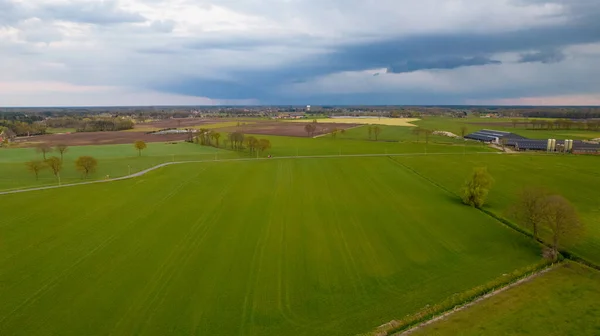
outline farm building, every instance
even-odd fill
[[[496,144],[500,143],[501,139],[507,139],[507,141],[514,140],[526,139],[526,138],[514,133],[502,131],[484,129],[467,135],[464,138],[468,139],[480,141],[488,143],[496,143]]]
[[[466,139],[476,140],[481,142],[499,144],[503,142],[507,147],[514,147],[515,150],[522,151],[530,150],[539,151],[570,151],[574,153],[580,153],[591,154],[600,153],[600,144],[596,143],[586,142],[579,140],[565,140],[543,139],[529,139],[513,133],[501,131],[484,129],[465,136]]]

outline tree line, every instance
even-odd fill
[[[42,123],[38,121],[29,121],[7,120],[0,120],[0,131],[5,128],[10,130],[12,132],[17,136],[25,136],[38,135],[45,134],[47,127]]]
[[[40,172],[46,169],[50,170],[54,177],[60,181],[60,173],[63,168],[64,158],[64,154],[68,151],[69,147],[63,144],[59,144],[54,147],[52,147],[46,143],[41,143],[36,147],[36,151],[42,154],[43,160],[33,160],[26,163],[27,169],[35,175],[36,180],[38,180]],[[74,161],[76,170],[81,172],[86,179],[91,173],[95,172],[98,165],[98,163],[96,159],[90,156],[81,156]],[[58,152],[61,157],[55,156],[48,157],[46,155],[54,151]]]
[[[271,143],[269,139],[260,139],[253,136],[244,135],[242,132],[236,131],[227,134],[223,142],[225,148],[229,147],[233,150],[243,151],[247,149],[250,154],[262,154],[270,149],[271,149]],[[220,140],[222,137],[221,133],[208,129],[201,128],[199,131],[197,136],[193,138],[193,142],[200,145],[221,148],[220,144]]]
[[[529,120],[521,121],[517,119],[512,119],[511,122],[514,128],[516,128],[520,125],[522,125],[526,128],[536,129],[557,130],[572,130],[570,129],[587,130],[596,131],[600,130],[600,120],[594,120],[590,119],[577,121],[569,119],[546,120],[544,119],[533,119]]]
[[[516,202],[510,206],[508,213],[510,217],[531,231],[534,239],[544,244],[542,253],[545,258],[556,260],[559,256],[560,250],[578,242],[583,237],[584,227],[575,208],[565,197],[542,188],[529,186],[524,188],[518,193]],[[465,183],[461,193],[463,203],[481,209],[484,205],[494,180],[485,167],[474,168],[472,175]]]

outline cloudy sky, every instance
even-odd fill
[[[457,104],[600,105],[600,0],[212,0],[0,0],[0,106],[153,105],[236,104]]]

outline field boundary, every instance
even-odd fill
[[[372,157],[412,156],[448,155],[467,155],[464,153],[399,153],[397,154],[354,154],[332,155],[295,156],[284,156],[268,158],[249,158],[227,159],[178,161],[162,163],[157,165],[132,174],[114,178],[73,183],[30,188],[16,189],[0,191],[0,196],[3,195],[60,188],[77,186],[118,181],[129,179],[141,176],[154,170],[167,166],[180,164],[195,163],[222,162],[258,161],[270,160],[293,159],[307,159],[330,158]],[[505,154],[498,152],[472,152],[468,155],[479,154]]]
[[[438,316],[423,322],[399,333],[392,334],[392,336],[408,335],[422,328],[438,321],[442,320],[455,313],[473,306],[489,298],[534,279],[556,268],[563,263],[558,263],[552,264],[534,273],[525,276],[517,280],[491,292],[481,296],[467,303],[452,309]]]
[[[416,313],[399,320],[393,320],[378,327],[374,330],[361,335],[362,336],[396,336],[409,334],[424,326],[444,318],[455,312],[471,306],[483,300],[531,279],[550,270],[561,263],[551,263],[543,259],[542,261],[524,268],[518,269],[509,274],[505,274],[484,284],[454,295],[447,298],[431,307],[427,306]]]

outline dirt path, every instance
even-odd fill
[[[266,160],[289,159],[306,159],[329,158],[369,157],[411,156],[452,155],[466,155],[463,153],[403,153],[399,154],[356,154],[334,155],[295,156],[286,156],[267,158],[245,158],[233,159],[211,160],[181,161],[163,163],[149,168],[133,174],[120,177],[102,180],[98,180],[57,185],[31,188],[17,189],[4,191],[0,191],[0,196],[3,195],[34,191],[44,190],[100,183],[104,183],[129,179],[141,176],[152,171],[166,166],[178,164],[215,162],[226,162],[247,161]],[[493,152],[476,152],[468,154],[503,154],[505,153]]]
[[[398,333],[392,334],[392,336],[409,335],[429,325],[446,318],[451,315],[455,313],[470,307],[484,300],[494,296],[516,286],[529,281],[539,276],[544,274],[560,265],[560,263],[550,265],[542,270],[531,275],[483,296],[462,306],[458,307],[447,312],[441,315],[426,321],[411,328],[407,330]]]

